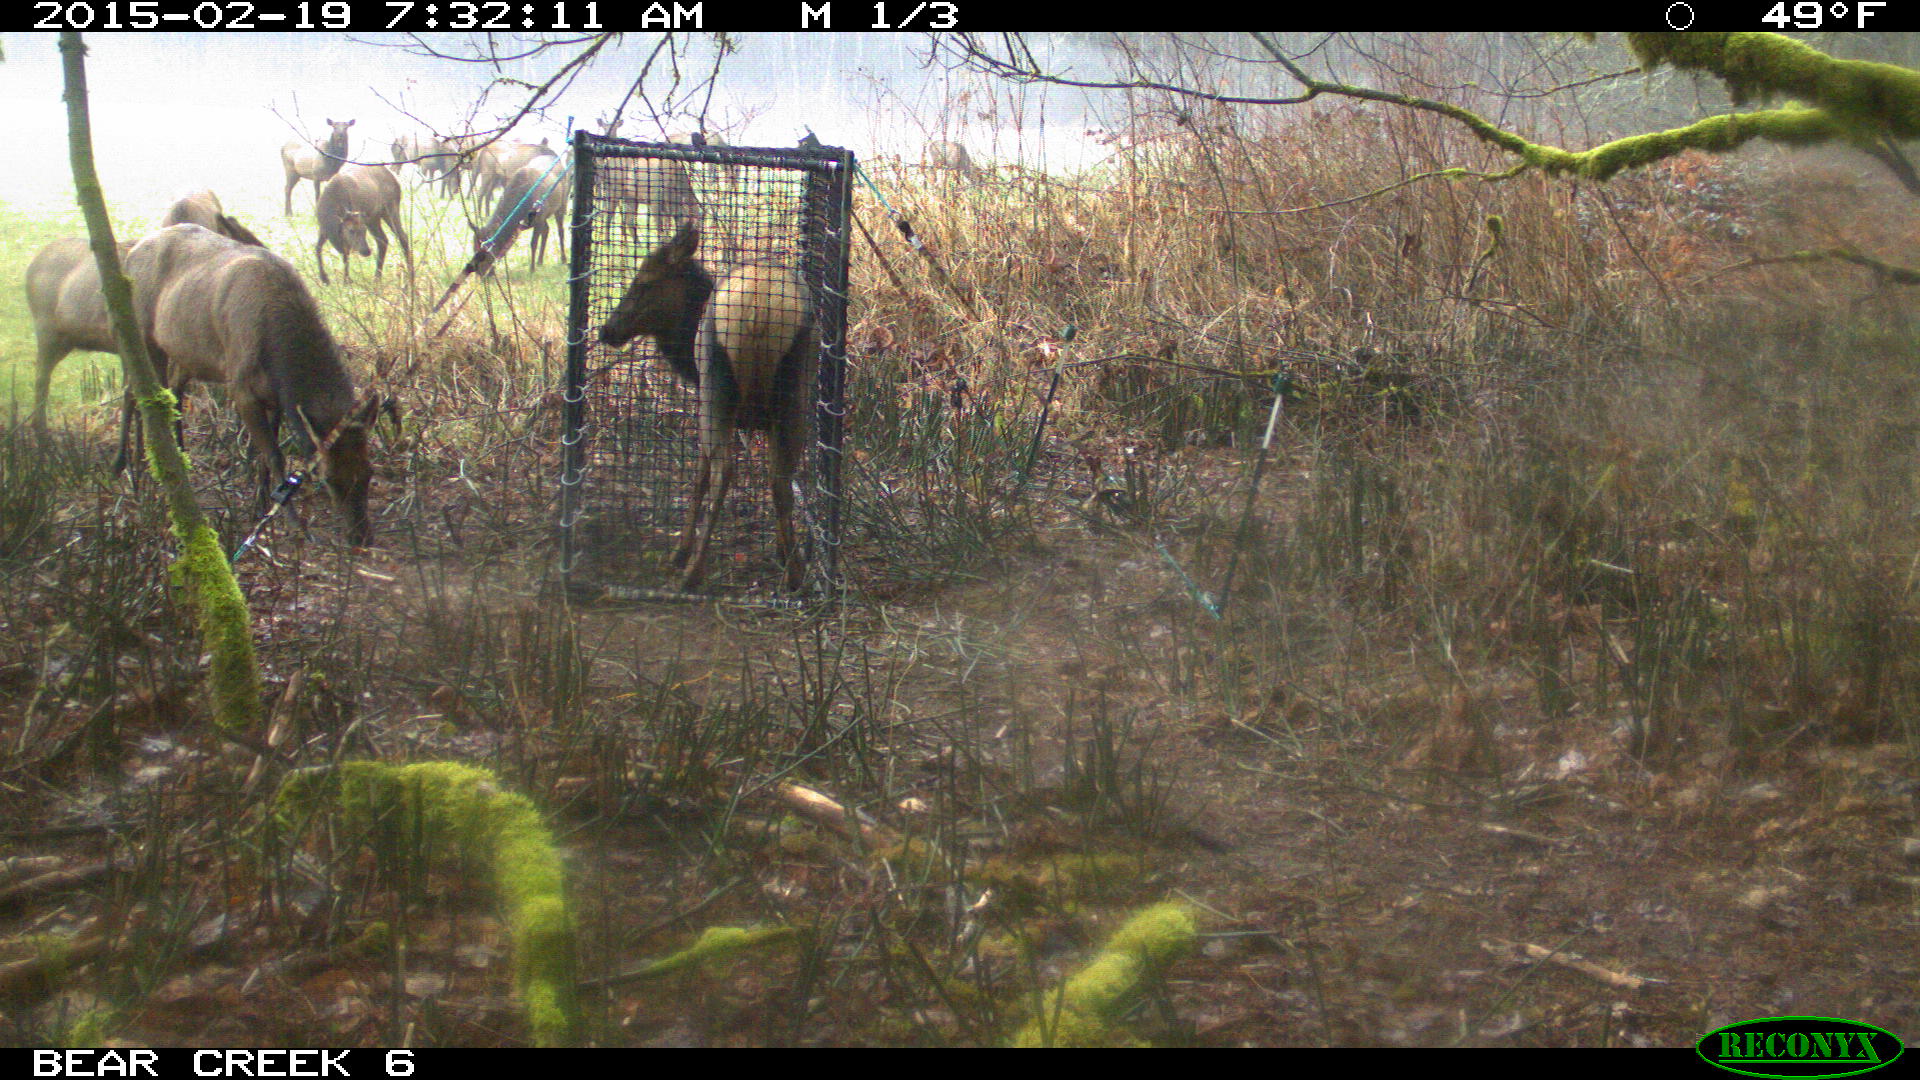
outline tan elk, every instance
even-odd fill
[[[530,268],[537,266],[543,254],[550,228],[556,233],[560,258],[565,258],[567,225],[565,212],[571,192],[572,173],[569,165],[551,158],[540,158],[520,168],[500,190],[498,200],[488,221],[475,231],[474,254],[464,273],[490,273],[511,247],[521,232],[530,229]]]
[[[265,247],[263,242],[234,218],[226,214],[216,194],[208,189],[201,189],[182,196],[170,207],[160,223],[162,228],[177,224],[188,223],[196,224],[242,243],[260,247]]]
[[[252,445],[260,512],[265,513],[273,487],[288,469],[277,434],[283,421],[291,426],[296,453],[311,454],[324,442],[323,479],[345,518],[345,535],[355,546],[370,542],[371,526],[367,506],[371,473],[369,430],[380,404],[376,396],[357,406],[354,384],[315,301],[291,263],[264,249],[243,245],[194,225],[184,224],[157,231],[136,244],[126,258],[126,270],[133,283],[137,319],[156,366],[179,395],[191,381],[226,383]]]
[[[923,164],[930,168],[949,171],[964,179],[971,179],[977,174],[966,147],[957,141],[936,140],[928,143],[923,158]]]
[[[344,274],[350,281],[350,260],[352,255],[370,256],[366,237],[370,231],[377,245],[376,278],[381,273],[389,244],[384,229],[390,226],[403,252],[411,276],[412,264],[409,242],[400,219],[401,185],[385,165],[349,165],[324,184],[317,202],[318,237],[315,248],[321,283],[330,285],[325,264],[324,248],[330,243],[341,256]]]
[[[682,588],[693,591],[704,578],[713,530],[732,480],[736,463],[736,430],[767,433],[768,477],[775,514],[775,543],[787,591],[799,589],[803,571],[793,525],[793,479],[807,440],[814,340],[810,302],[804,284],[789,269],[760,265],[739,266],[719,282],[696,257],[701,231],[688,224],[648,255],[598,336],[601,343],[618,347],[645,333],[677,376],[698,391],[699,401],[699,455],[687,520],[672,561],[683,569]]]
[[[56,366],[75,349],[119,354],[109,323],[97,265],[87,239],[63,237],[49,242],[32,259],[26,273],[27,302],[36,337],[37,357],[31,425],[44,433],[51,376]],[[131,244],[120,243],[120,254],[123,260]]]
[[[109,323],[96,262],[86,238],[60,238],[47,243],[29,264],[25,282],[28,307],[36,338],[36,366],[31,424],[44,433],[52,372],[75,349],[119,355],[119,348]],[[238,242],[261,246],[257,238],[219,210],[218,199],[210,192],[197,192],[180,198],[168,212],[166,225],[178,217],[193,221],[210,213],[222,232]],[[129,429],[123,421],[121,446],[114,467],[117,472],[127,462]],[[118,250],[123,261],[133,244],[122,241]]]
[[[460,161],[457,151],[450,148],[448,142],[432,134],[404,134],[396,137],[391,144],[392,168],[397,174],[402,166],[410,164],[416,167],[424,184],[440,183],[443,196],[456,197],[460,190],[459,169]]]
[[[532,163],[557,156],[544,138],[538,144],[519,142],[512,143],[498,142],[481,148],[472,158],[473,190],[477,204],[483,206],[524,167]]]
[[[349,129],[356,121],[335,122],[327,119],[330,132],[328,140],[320,147],[297,141],[284,143],[281,153],[285,181],[284,200],[284,214],[291,217],[291,192],[302,179],[312,179],[317,201],[322,184],[333,177],[347,162],[349,155]]]

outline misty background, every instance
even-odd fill
[[[490,86],[502,78],[542,84],[577,48],[501,63],[466,63],[428,55],[402,35],[118,33],[86,36],[95,150],[111,206],[158,205],[187,190],[210,185],[236,205],[277,203],[282,179],[279,146],[326,131],[323,120],[353,118],[353,156],[379,161],[394,134],[432,127],[447,132],[494,126],[521,108],[529,94],[517,86]],[[1085,91],[1063,88],[985,86],[980,77],[926,65],[926,37],[912,34],[740,35],[711,88],[714,42],[704,34],[682,38],[677,65],[657,59],[646,83],[650,99],[629,102],[621,135],[645,140],[695,128],[703,106],[709,129],[740,145],[789,146],[811,129],[827,144],[850,147],[864,159],[893,154],[917,161],[927,139],[959,139],[982,161],[1016,161],[1047,170],[1081,167],[1107,152],[1086,133],[1102,119]],[[73,206],[59,56],[55,34],[8,34],[0,70],[0,95],[14,149],[0,165],[0,201],[22,210],[58,210]],[[658,35],[629,35],[605,49],[554,106],[524,119],[509,137],[562,143],[568,123],[592,129],[618,105],[654,49]],[[1040,45],[1078,52],[1070,66],[1105,72],[1106,64],[1096,47],[1040,37]],[[470,56],[487,44],[468,34],[425,36],[435,51]],[[520,43],[496,38],[498,53],[517,53]]]

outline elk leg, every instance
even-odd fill
[[[383,270],[385,257],[389,245],[381,222],[377,217],[369,221],[369,226],[377,245],[376,264],[376,279],[380,276]]]
[[[714,492],[700,527],[698,540],[683,578],[683,591],[691,591],[698,587],[704,576],[712,534],[731,484],[737,459],[730,432],[729,438],[713,452],[718,458],[719,473]],[[712,461],[709,457],[708,467],[702,472],[711,471]]]
[[[112,471],[117,474],[128,468],[135,451],[133,444],[138,443],[141,437],[138,418],[132,393],[130,389],[123,391],[123,403],[118,453],[112,465]],[[134,475],[134,482],[138,484],[138,473],[137,468]]]
[[[263,517],[270,504],[272,491],[277,481],[276,472],[284,473],[285,465],[284,458],[279,449],[275,429],[276,425],[267,407],[236,385],[233,397],[235,409],[248,433],[258,486],[257,495],[257,510]]]
[[[777,424],[769,431],[768,446],[769,456],[768,467],[770,490],[776,521],[776,549],[784,574],[784,588],[790,592],[798,591],[801,583],[801,567],[793,523],[793,498],[792,479],[797,466],[801,448],[793,430],[793,424]]]
[[[320,279],[323,284],[330,284],[325,266],[324,251],[327,240],[324,232],[316,243],[315,250],[316,262],[318,266]],[[343,262],[345,257],[343,253]]]
[[[703,444],[697,455],[693,490],[689,501],[686,521],[672,558],[672,565],[679,569],[685,567],[690,559],[698,532],[711,475],[711,454]]]
[[[119,449],[111,470],[116,474],[133,467],[132,482],[137,486],[139,482],[140,469],[133,465],[133,457],[144,457],[144,430],[142,420],[138,413],[130,379],[124,375],[125,363],[123,358],[123,370],[124,386]],[[148,342],[149,362],[164,385],[170,364],[166,354],[155,344]],[[184,448],[184,438],[178,422],[176,428],[176,443]]]
[[[38,351],[34,388],[34,405],[30,420],[33,427],[43,436],[47,431],[47,405],[50,394],[50,382],[52,371],[72,350],[42,343]]]

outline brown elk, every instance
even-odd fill
[[[370,256],[366,234],[371,232],[377,245],[376,278],[381,273],[389,244],[383,226],[391,227],[404,255],[411,275],[412,263],[409,242],[400,219],[401,185],[385,165],[350,165],[324,184],[317,202],[318,237],[315,248],[321,283],[330,284],[325,265],[324,249],[330,243],[341,255],[344,275],[350,280],[350,260],[352,255]]]
[[[544,157],[522,167],[504,185],[489,221],[475,231],[474,254],[463,273],[492,273],[494,266],[510,249],[520,232],[530,228],[530,268],[537,266],[544,252],[549,229],[554,229],[561,258],[565,257],[566,226],[565,213],[571,191],[571,168],[565,163]]]
[[[284,214],[291,217],[291,192],[303,178],[313,180],[317,201],[323,183],[340,171],[349,156],[349,129],[355,121],[334,122],[329,119],[330,136],[324,145],[317,147],[298,141],[285,143],[281,151],[285,183],[284,198]]]
[[[36,338],[37,363],[34,387],[35,399],[30,421],[39,431],[46,431],[46,410],[52,371],[74,349],[119,354],[119,348],[110,327],[96,261],[86,239],[64,237],[47,243],[30,262],[26,275],[27,300]],[[121,242],[119,251],[123,259],[132,245]]]
[[[47,243],[30,263],[26,275],[27,302],[36,337],[35,399],[29,422],[44,433],[51,375],[60,362],[75,349],[119,354],[119,348],[109,323],[96,262],[85,238],[62,238]],[[213,192],[197,192],[179,199],[168,212],[169,225],[176,216],[205,216],[209,211],[223,233],[240,242],[263,247],[255,236],[223,213]],[[127,463],[129,428],[123,419],[121,446],[113,468],[117,471]],[[118,248],[123,261],[133,244],[123,241]]]
[[[160,224],[162,228],[177,224],[188,223],[197,224],[242,243],[264,248],[264,243],[235,219],[225,213],[217,196],[212,190],[202,189],[182,196],[170,207]]]
[[[258,509],[264,514],[277,478],[286,475],[286,462],[277,437],[281,421],[291,423],[297,453],[310,454],[324,442],[324,480],[345,519],[346,536],[355,546],[369,542],[372,532],[366,504],[371,476],[370,427],[381,403],[375,395],[357,408],[354,385],[316,303],[290,262],[263,249],[242,245],[192,224],[158,230],[135,245],[126,260],[139,324],[156,365],[179,394],[192,381],[229,383],[234,405],[250,437],[258,486]]]
[[[407,134],[395,137],[390,146],[392,158],[391,166],[397,174],[402,165],[411,164],[416,166],[424,184],[441,183],[443,196],[454,197],[460,193],[459,167],[460,163],[458,151],[452,148],[449,142],[431,134]]]
[[[556,155],[544,138],[539,144],[498,142],[481,148],[472,157],[470,167],[474,174],[473,189],[477,204],[483,206],[525,166]]]
[[[477,181],[478,159],[479,153],[489,142],[488,137],[480,134],[447,135],[440,139],[441,148],[451,159],[443,178],[443,194],[449,197],[459,197],[463,192],[463,185],[470,191],[473,182]],[[467,181],[468,176],[474,177],[474,181]]]
[[[637,159],[616,170],[610,166],[606,172],[612,218],[610,223],[622,228],[630,238],[637,238],[640,232],[640,209],[645,208],[649,230],[656,237],[667,237],[680,228],[701,224],[703,211],[686,166],[681,161],[662,159]]]
[[[682,381],[696,388],[699,396],[699,457],[687,521],[672,561],[684,570],[682,587],[693,591],[704,578],[712,533],[734,474],[736,430],[767,432],[768,476],[775,513],[776,546],[787,590],[799,589],[802,569],[792,521],[792,481],[807,439],[814,337],[807,291],[796,275],[784,268],[748,264],[736,269],[716,286],[714,277],[695,257],[700,237],[698,226],[684,225],[675,237],[650,252],[598,336],[601,342],[618,348],[642,333],[651,337],[663,358]]]

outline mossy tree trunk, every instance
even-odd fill
[[[183,551],[174,568],[176,584],[188,591],[200,627],[204,646],[213,659],[212,679],[216,718],[223,727],[246,729],[257,727],[261,712],[261,686],[252,649],[249,613],[217,535],[200,513],[188,480],[188,464],[172,433],[178,407],[153,367],[135,318],[130,283],[123,271],[94,163],[84,64],[85,47],[78,33],[67,31],[60,38],[69,126],[69,147],[77,200],[85,219],[114,336],[121,355],[127,384],[137,403],[144,428],[148,466],[166,497],[173,529]]]

